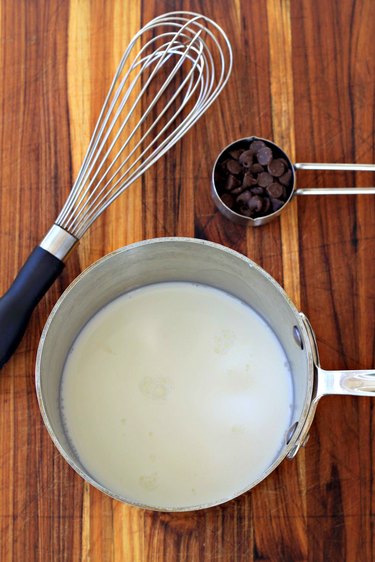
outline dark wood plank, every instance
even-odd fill
[[[42,2],[35,3],[3,3],[1,9],[1,120],[0,218],[1,230],[1,292],[3,292],[30,251],[39,241],[53,220],[62,200],[62,188],[71,185],[66,66],[69,4]],[[59,280],[40,305],[13,361],[2,370],[0,384],[2,427],[0,466],[1,481],[0,554],[2,560],[51,560],[57,556],[60,561],[78,558],[80,551],[82,484],[75,476],[69,482],[69,470],[54,448],[41,420],[36,400],[33,375],[37,341],[48,313],[67,280],[66,275]]]
[[[293,4],[293,46],[295,54],[295,103],[296,121],[302,124],[296,131],[297,158],[303,161],[352,162],[374,162],[373,130],[374,104],[373,58],[375,53],[371,37],[374,32],[374,6],[367,2],[313,4],[306,2]],[[323,366],[331,369],[370,368],[374,363],[374,334],[373,330],[374,284],[373,258],[374,254],[375,210],[374,197],[316,197],[298,201],[302,274],[302,306],[315,328]],[[374,437],[371,398],[326,398],[319,407],[306,454],[307,500],[309,555],[312,560],[348,560],[371,559],[374,555],[374,517],[371,505]],[[353,185],[372,185],[374,174],[322,173],[301,175],[300,185]],[[327,22],[331,23],[332,32],[327,33]]]

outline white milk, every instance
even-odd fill
[[[284,442],[291,418],[292,386],[288,362],[279,341],[266,323],[247,305],[222,291],[194,283],[175,282],[151,285],[119,297],[94,316],[80,333],[67,359],[62,382],[62,407],[68,436],[86,470],[100,483],[125,498],[153,506],[177,508],[218,501],[234,496],[262,475],[277,455]]]

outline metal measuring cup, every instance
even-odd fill
[[[323,188],[302,188],[296,189],[296,170],[354,171],[375,171],[375,164],[331,163],[293,163],[289,157],[278,145],[267,139],[255,136],[251,136],[236,140],[225,147],[218,156],[213,167],[211,182],[211,191],[212,197],[217,207],[222,214],[232,221],[241,225],[260,226],[269,222],[278,216],[286,207],[294,195],[348,195],[375,194],[375,187],[345,187]],[[240,214],[226,205],[221,198],[215,180],[215,173],[226,152],[238,148],[242,148],[245,143],[250,143],[253,141],[263,141],[272,151],[279,158],[283,158],[287,163],[292,175],[289,188],[290,192],[289,195],[281,207],[277,210],[268,214],[258,216],[253,218]]]

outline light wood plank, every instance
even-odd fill
[[[290,19],[290,0],[283,1],[277,0],[268,0],[267,5],[270,59],[270,81],[272,105],[272,119],[273,141],[283,149],[293,162],[295,161],[294,106],[293,81],[291,24]],[[299,238],[298,225],[298,218],[296,201],[292,201],[280,216],[283,265],[283,286],[298,308],[300,306]]]

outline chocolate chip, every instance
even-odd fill
[[[228,207],[231,208],[233,207],[233,197],[228,193],[224,193],[221,197],[222,202]]]
[[[273,182],[273,178],[270,174],[266,172],[263,172],[259,174],[257,178],[258,185],[262,187],[266,187],[272,183]]]
[[[267,186],[267,191],[269,194],[271,198],[275,198],[278,199],[282,197],[283,195],[283,187],[280,183],[276,182],[274,182]]]
[[[248,203],[248,202],[252,196],[250,192],[249,191],[245,191],[237,197],[236,200],[237,203]]]
[[[253,212],[249,209],[246,207],[241,208],[239,210],[240,214],[245,215],[243,216],[251,217],[253,216]]]
[[[279,177],[284,174],[285,170],[285,166],[283,162],[279,159],[275,159],[270,162],[270,163],[267,168],[270,174],[275,177]]]
[[[275,199],[271,198],[272,211],[274,212],[280,209],[284,204],[284,202],[278,199]]]
[[[228,175],[225,186],[226,191],[230,191],[240,186],[241,185],[241,181],[233,175],[229,174],[231,175]]]
[[[219,161],[217,168],[218,167],[219,172],[226,176],[227,172],[227,167],[226,167],[229,160],[228,158],[224,160],[223,159],[220,163]]]
[[[258,162],[263,166],[264,166],[268,165],[271,161],[273,156],[272,153],[271,149],[268,147],[264,147],[259,150],[256,154]]]
[[[249,150],[243,152],[242,153],[239,158],[239,163],[243,165],[244,168],[248,168],[252,165],[254,156],[253,152]]]
[[[250,171],[255,174],[258,174],[264,171],[263,167],[258,163],[254,163],[250,168]]]
[[[219,185],[223,184],[224,181],[225,183],[225,178],[219,169],[216,169],[214,175],[214,181],[215,185]]]
[[[260,140],[256,140],[252,142],[249,147],[251,151],[252,151],[255,153],[259,152],[258,151],[266,146],[264,142]]]
[[[231,194],[233,195],[237,195],[243,192],[246,188],[244,185],[240,185],[240,186],[232,190],[231,189]]]
[[[269,198],[268,197],[264,197],[263,200],[262,214],[266,215],[271,208],[271,202]]]
[[[247,172],[244,175],[243,182],[243,186],[248,187],[252,187],[250,186],[256,185],[257,181],[256,179],[251,173]]]
[[[292,176],[292,172],[289,168],[283,175],[279,177],[279,181],[285,186],[288,186],[291,180]]]
[[[240,156],[244,151],[244,149],[234,149],[236,150],[231,150],[230,149],[229,154],[233,159],[238,160]]]
[[[232,160],[228,160],[226,167],[230,174],[239,175],[243,171],[242,168],[241,164],[236,160],[230,159]]]
[[[252,187],[250,190],[253,195],[262,195],[264,194],[264,190],[263,188],[259,186],[255,186],[256,187]]]
[[[256,195],[250,198],[247,204],[249,209],[258,213],[259,212],[262,210],[263,204],[263,200],[260,196]]]

